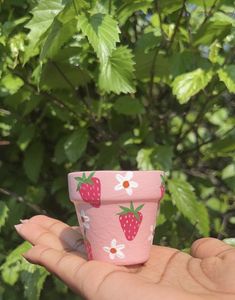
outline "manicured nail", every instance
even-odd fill
[[[13,226],[15,227],[15,228],[18,233],[20,233],[21,229],[21,228],[23,224],[18,224]]]
[[[27,261],[28,258],[27,253],[28,255],[28,251],[22,254],[21,254]]]
[[[29,219],[20,219],[20,222],[23,224],[29,222]]]

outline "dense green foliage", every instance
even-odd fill
[[[12,227],[22,218],[27,218],[35,214],[44,213],[73,225],[77,223],[74,208],[68,199],[66,175],[71,170],[126,169],[164,169],[168,174],[166,195],[162,204],[155,243],[186,249],[198,237],[212,235],[233,242],[235,219],[235,118],[234,114],[235,72],[235,20],[233,0],[119,0],[0,0],[0,130],[1,134],[0,193],[0,299],[27,299],[32,300],[43,299],[76,299],[58,279],[51,276],[42,268],[30,265],[19,256],[30,246],[20,239]]]

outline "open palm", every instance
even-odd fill
[[[218,240],[211,238],[200,239],[193,243],[191,250],[191,256],[176,249],[158,246],[152,246],[150,259],[143,265],[124,267],[98,261],[87,261],[81,234],[78,227],[71,227],[58,220],[44,216],[38,215],[16,226],[17,232],[34,246],[23,256],[29,261],[43,266],[62,280],[74,291],[81,294],[87,299],[102,300],[143,299],[147,300],[158,299],[171,300],[208,299],[229,300],[235,299],[235,249]]]

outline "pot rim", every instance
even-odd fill
[[[69,172],[68,175],[73,175],[77,173],[85,173],[89,172],[102,173],[114,173],[125,172],[142,173],[165,173],[164,170],[132,170],[129,169],[125,170],[89,170],[75,171]]]
[[[158,201],[161,197],[162,189],[161,191],[162,181],[161,176],[164,176],[164,171],[156,170],[141,171],[133,170],[128,171],[126,170],[100,170],[96,171],[85,171],[72,172],[68,174],[69,197],[72,202],[76,201],[83,202],[82,197],[78,188],[76,177],[82,177],[85,172],[85,176],[90,176],[92,172],[94,172],[93,176],[98,178],[98,182],[94,187],[95,190],[88,191],[88,195],[91,191],[95,196],[97,192],[97,197],[98,201],[104,202],[108,201],[110,203],[114,201],[119,201],[123,202],[130,201],[143,201],[144,198],[148,201]],[[122,183],[126,181],[130,181],[128,187],[125,187]],[[124,178],[128,175],[132,178]],[[127,174],[128,172],[132,174]]]

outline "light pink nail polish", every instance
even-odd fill
[[[15,227],[15,228],[18,233],[20,233],[21,229],[21,228],[23,224],[18,224],[13,226]]]
[[[29,222],[29,219],[20,219],[20,222],[23,224]]]

